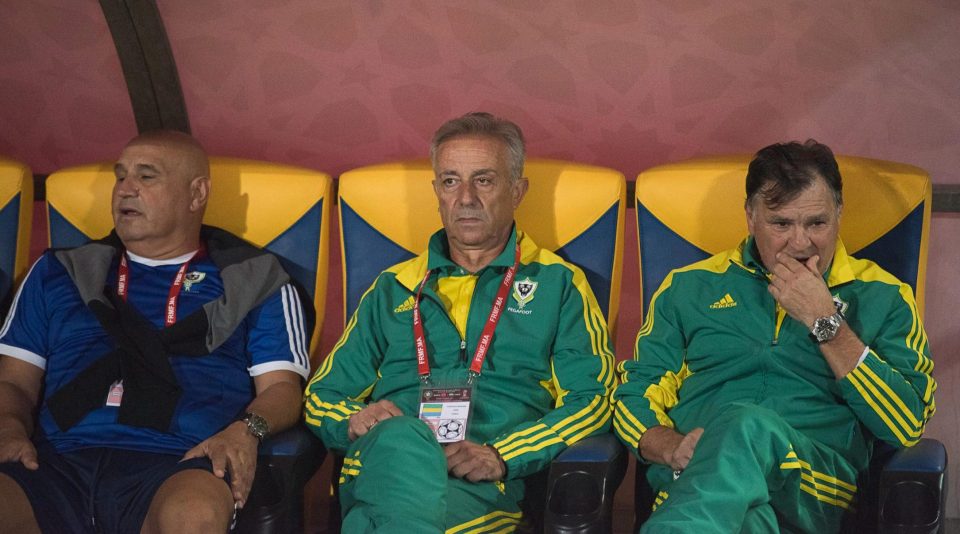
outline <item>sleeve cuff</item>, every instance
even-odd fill
[[[19,360],[29,363],[38,367],[42,370],[45,370],[46,364],[46,359],[34,353],[21,348],[6,344],[0,344],[0,354],[12,357]]]

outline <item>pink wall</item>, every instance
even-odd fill
[[[0,17],[0,153],[19,159],[29,165],[35,173],[49,173],[64,166],[115,157],[120,147],[136,133],[136,126],[119,61],[98,2],[64,2],[45,0],[4,2]]]
[[[591,0],[510,2],[249,0],[159,1],[183,85],[193,130],[213,153],[289,162],[334,173],[383,160],[424,156],[431,131],[447,117],[482,108],[512,117],[526,130],[532,155],[566,158],[617,168],[630,178],[649,166],[703,154],[753,151],[775,140],[814,137],[840,152],[907,162],[929,169],[936,183],[960,184],[960,4],[951,0],[850,2],[825,1]],[[42,174],[73,163],[112,157],[136,130],[118,61],[97,2],[15,1],[0,18],[0,152],[22,159]],[[926,323],[937,366],[939,411],[927,433],[946,442],[956,467],[960,451],[960,323],[954,319],[960,288],[954,281],[960,259],[960,216],[953,214],[934,214],[928,273]],[[628,357],[639,318],[634,247],[628,251],[617,354]],[[948,516],[960,516],[960,494],[952,491]],[[335,336],[336,322],[327,322],[326,344]]]

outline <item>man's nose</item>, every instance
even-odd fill
[[[139,189],[134,182],[134,180],[128,178],[126,179],[117,181],[115,187],[118,196],[125,198],[134,197],[139,193]]]
[[[476,191],[472,182],[466,181],[457,189],[457,199],[460,205],[473,205],[477,198]]]
[[[798,250],[808,247],[811,242],[810,236],[806,228],[801,225],[796,225],[793,233],[792,240],[794,245]]]

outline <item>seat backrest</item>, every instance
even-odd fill
[[[643,300],[642,309],[646,311],[652,296],[670,270],[695,262],[737,245],[747,234],[746,217],[744,212],[745,178],[751,156],[730,156],[698,159],[660,166],[642,172],[637,179],[635,196],[638,225],[641,281]],[[929,175],[921,169],[905,164],[855,157],[837,156],[843,183],[843,206],[840,235],[849,253],[863,259],[870,259],[914,289],[919,310],[922,315],[932,191]]]
[[[307,169],[256,161],[216,157],[210,159],[212,188],[204,219],[204,223],[225,229],[277,255],[286,269],[308,294],[316,311],[316,318],[310,350],[315,349],[319,341],[319,330],[323,320],[328,271],[328,227],[332,179],[326,174]],[[78,246],[91,239],[104,237],[113,227],[110,204],[111,192],[115,179],[112,162],[67,168],[50,175],[46,183],[50,246],[58,248]]]
[[[541,247],[549,249],[583,269],[613,333],[618,312],[626,194],[624,175],[611,169],[553,160],[527,159],[524,172],[529,179],[529,189],[516,214],[518,225]],[[441,227],[437,201],[432,184],[434,176],[429,160],[418,160],[365,167],[346,172],[339,179],[339,204],[343,267],[345,321],[353,313],[362,295],[379,273],[391,265],[410,258],[426,249],[430,235]]]
[[[0,320],[5,316],[14,289],[23,276],[28,265],[33,204],[33,179],[31,171],[26,165],[8,158],[0,157]]]

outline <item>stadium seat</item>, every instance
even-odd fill
[[[747,233],[744,210],[745,178],[751,156],[730,156],[699,159],[656,167],[643,172],[637,177],[635,198],[638,229],[643,311],[647,309],[651,298],[668,272],[737,245]],[[923,309],[932,189],[927,172],[905,164],[861,158],[837,156],[843,182],[844,203],[840,234],[849,253],[873,261],[914,288],[921,317]],[[935,532],[942,526],[946,493],[946,452],[941,442],[923,438],[917,446],[899,451],[885,450],[878,444],[872,468],[858,482],[861,492],[857,514],[847,526],[853,532]],[[653,495],[644,475],[645,467],[638,464],[636,483],[636,527],[649,517]]]
[[[13,296],[14,290],[23,277],[28,266],[33,207],[33,177],[28,166],[11,159],[0,157],[0,321],[5,317]]]
[[[624,177],[621,173],[608,169],[555,160],[527,159],[524,175],[529,178],[529,190],[516,215],[519,226],[542,247],[550,249],[582,268],[606,316],[611,333],[615,331],[618,313],[626,194]],[[434,176],[429,160],[418,160],[364,167],[340,175],[338,193],[343,264],[345,320],[353,313],[363,293],[383,269],[425,251],[429,236],[441,227],[436,198],[431,182]],[[586,439],[561,454],[539,481],[527,485],[530,502],[539,500],[531,516],[543,515],[547,532],[607,532],[611,526],[613,494],[622,479],[626,458],[625,451],[608,435]]]
[[[212,187],[204,222],[228,230],[254,244],[274,253],[302,289],[308,294],[316,312],[311,339],[311,355],[319,342],[319,330],[323,320],[328,270],[328,225],[332,182],[329,176],[312,170],[255,161],[215,157],[210,159]],[[238,531],[245,533],[283,533],[303,530],[303,487],[322,462],[325,452],[318,439],[301,424],[294,428],[271,437],[260,448],[256,478],[247,503],[239,516]],[[107,234],[113,227],[110,208],[111,190],[115,180],[112,162],[67,168],[50,175],[46,183],[50,246],[55,247],[73,247]]]

